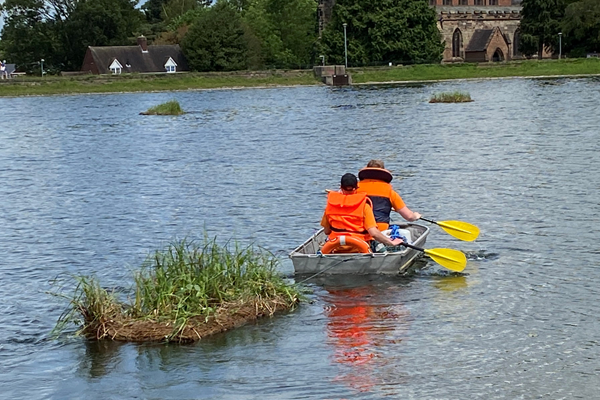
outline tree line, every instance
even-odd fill
[[[439,62],[444,48],[440,34],[437,29],[435,10],[428,5],[428,0],[337,0],[331,20],[319,38],[316,0],[148,0],[138,9],[134,0],[6,0],[0,7],[5,23],[0,35],[0,55],[16,65],[21,70],[39,72],[40,60],[44,59],[44,67],[50,73],[80,69],[88,46],[110,46],[135,45],[137,36],[145,35],[151,44],[179,44],[193,71],[219,71],[276,68],[308,68],[321,62],[322,55],[329,63],[343,64],[345,60],[344,31],[342,24],[346,23],[348,64],[353,66],[394,63],[422,63]]]
[[[600,51],[600,0],[523,0],[522,5],[521,33],[519,46],[519,50],[526,55],[538,54],[539,59],[545,49],[557,54],[560,50],[571,57],[584,57],[587,53]]]

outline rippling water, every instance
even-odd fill
[[[0,98],[1,117],[0,146],[0,333],[0,397],[14,399],[218,399],[365,398],[464,399],[597,398],[600,323],[596,307],[599,301],[600,145],[598,140],[600,80],[592,79],[459,81],[427,85],[332,88],[317,87],[15,98]],[[340,277],[312,280],[313,295],[297,310],[186,346],[88,343],[80,339],[51,340],[49,334],[67,301],[49,295],[53,280],[75,274],[95,274],[105,286],[129,287],[132,272],[148,254],[176,237],[209,235],[259,244],[281,256],[283,274],[294,271],[286,255],[317,228],[325,202],[324,188],[335,188],[342,173],[358,171],[371,158],[382,158],[395,174],[394,184],[410,207],[430,218],[464,220],[480,226],[482,234],[475,243],[460,242],[434,226],[426,247],[449,247],[467,252],[469,260],[465,275],[455,276],[429,261],[410,277]],[[143,117],[137,113],[174,98],[190,113],[180,117]],[[464,104],[428,104],[431,94],[457,90],[469,92],[475,102]]]

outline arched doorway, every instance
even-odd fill
[[[499,48],[497,48],[494,53],[492,59],[493,62],[497,62],[504,61],[504,55],[501,49]]]
[[[462,57],[462,44],[463,46],[462,32],[458,28],[454,31],[453,35],[452,44],[452,56],[453,58]]]

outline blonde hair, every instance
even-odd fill
[[[376,159],[372,159],[374,160],[370,160],[367,165],[368,168],[380,168],[385,169],[384,163],[382,160]]]

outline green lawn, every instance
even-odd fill
[[[86,93],[131,92],[148,91],[189,90],[224,88],[284,86],[297,85],[314,85],[321,84],[313,75],[312,70],[294,70],[288,71],[275,70],[271,71],[246,71],[215,73],[145,74],[132,74],[116,76],[105,75],[101,76],[92,75],[64,77],[55,76],[35,77],[19,77],[14,79],[0,81],[0,96],[17,96]],[[464,64],[436,64],[405,66],[356,68],[348,68],[354,84],[369,83],[380,83],[484,78],[550,76],[600,75],[600,60],[595,58],[585,59],[517,61],[506,63]]]

